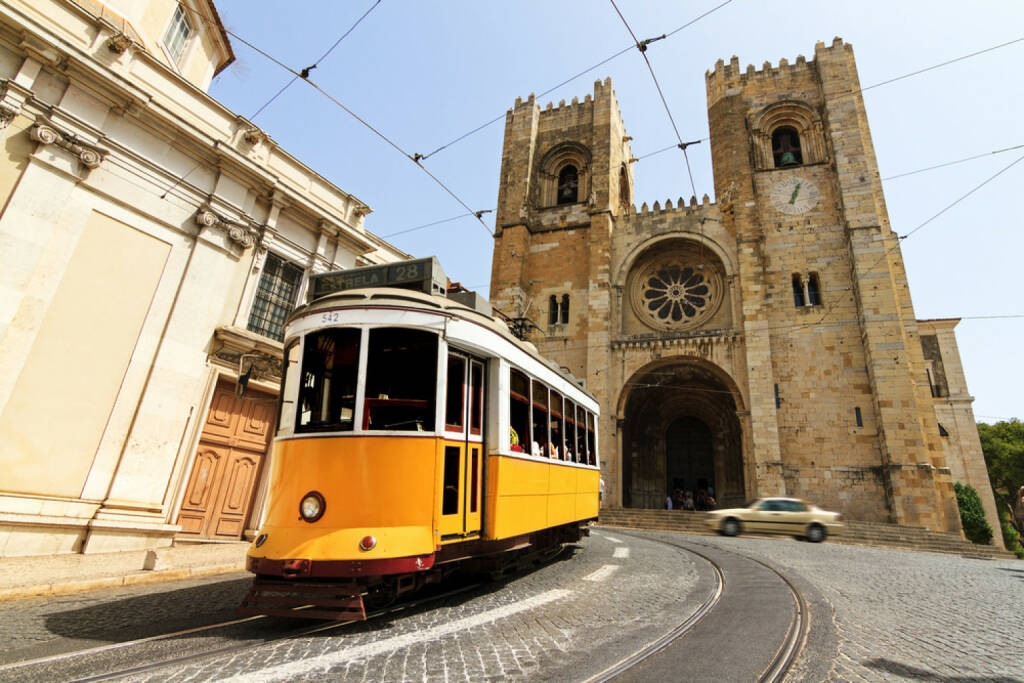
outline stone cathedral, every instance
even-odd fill
[[[971,483],[981,495],[992,528],[999,528],[953,330],[957,319],[916,320],[897,235],[890,227],[851,45],[838,39],[815,47],[814,58],[741,69],[736,56],[705,74],[716,198],[636,205],[631,145],[610,80],[595,82],[592,96],[542,108],[533,97],[518,99],[506,116],[491,284],[491,300],[502,312],[537,323],[529,338],[542,352],[583,380],[601,403],[600,447],[607,506],[663,508],[668,491],[712,486],[722,507],[765,495],[793,495],[842,512],[849,519],[922,526],[935,530],[960,531],[953,482]]]

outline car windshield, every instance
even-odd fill
[[[748,509],[756,509],[760,503],[760,499],[754,499],[745,503],[744,507]]]

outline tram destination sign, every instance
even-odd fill
[[[447,278],[435,256],[425,258],[311,275],[307,298],[309,302],[332,293],[351,289],[379,287],[393,287],[418,291],[429,294],[446,294]]]

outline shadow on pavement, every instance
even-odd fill
[[[48,614],[45,618],[46,629],[56,636],[80,640],[118,642],[143,638],[240,618],[234,611],[246,593],[252,581],[250,576],[183,588],[167,590],[111,600]],[[480,583],[480,577],[461,572],[407,597],[414,602],[467,585],[476,584],[469,590],[445,598],[442,604],[454,606],[500,590],[508,584],[543,567],[572,559],[581,547],[577,545],[567,545],[557,556],[546,562],[492,581]],[[289,630],[327,622],[303,619],[271,618],[260,622],[260,627],[198,632],[195,636],[209,636],[246,639],[271,635],[282,629]],[[429,602],[422,605],[414,605],[365,623],[350,625],[349,630],[357,632],[389,629],[391,623],[408,615],[436,608],[438,604]],[[330,631],[323,631],[322,636],[336,635]]]
[[[116,642],[164,634],[178,630],[237,618],[234,611],[251,584],[251,577],[244,577],[185,588],[166,590],[112,600],[46,615],[45,622],[47,630],[56,635],[69,638]]]
[[[926,681],[950,681],[966,683],[981,682],[996,683],[1024,683],[1022,679],[1006,676],[993,677],[989,676],[949,676],[922,669],[906,664],[883,658],[876,658],[864,662],[864,666],[911,680]]]

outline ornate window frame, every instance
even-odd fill
[[[756,168],[760,170],[775,169],[772,141],[772,135],[778,129],[785,126],[793,127],[798,133],[803,166],[829,160],[825,144],[822,120],[819,114],[807,104],[794,100],[786,100],[768,106],[750,116],[749,126],[753,140]]]
[[[541,160],[538,168],[539,184],[538,208],[550,208],[560,206],[571,206],[572,204],[559,205],[557,195],[559,175],[566,166],[576,167],[578,181],[577,204],[589,201],[591,189],[591,154],[587,148],[577,142],[565,142],[552,147]]]
[[[681,332],[700,328],[716,315],[727,295],[727,277],[723,266],[713,252],[704,248],[697,242],[686,240],[661,249],[650,249],[631,266],[627,285],[629,301],[634,313],[646,326],[659,331]]]

